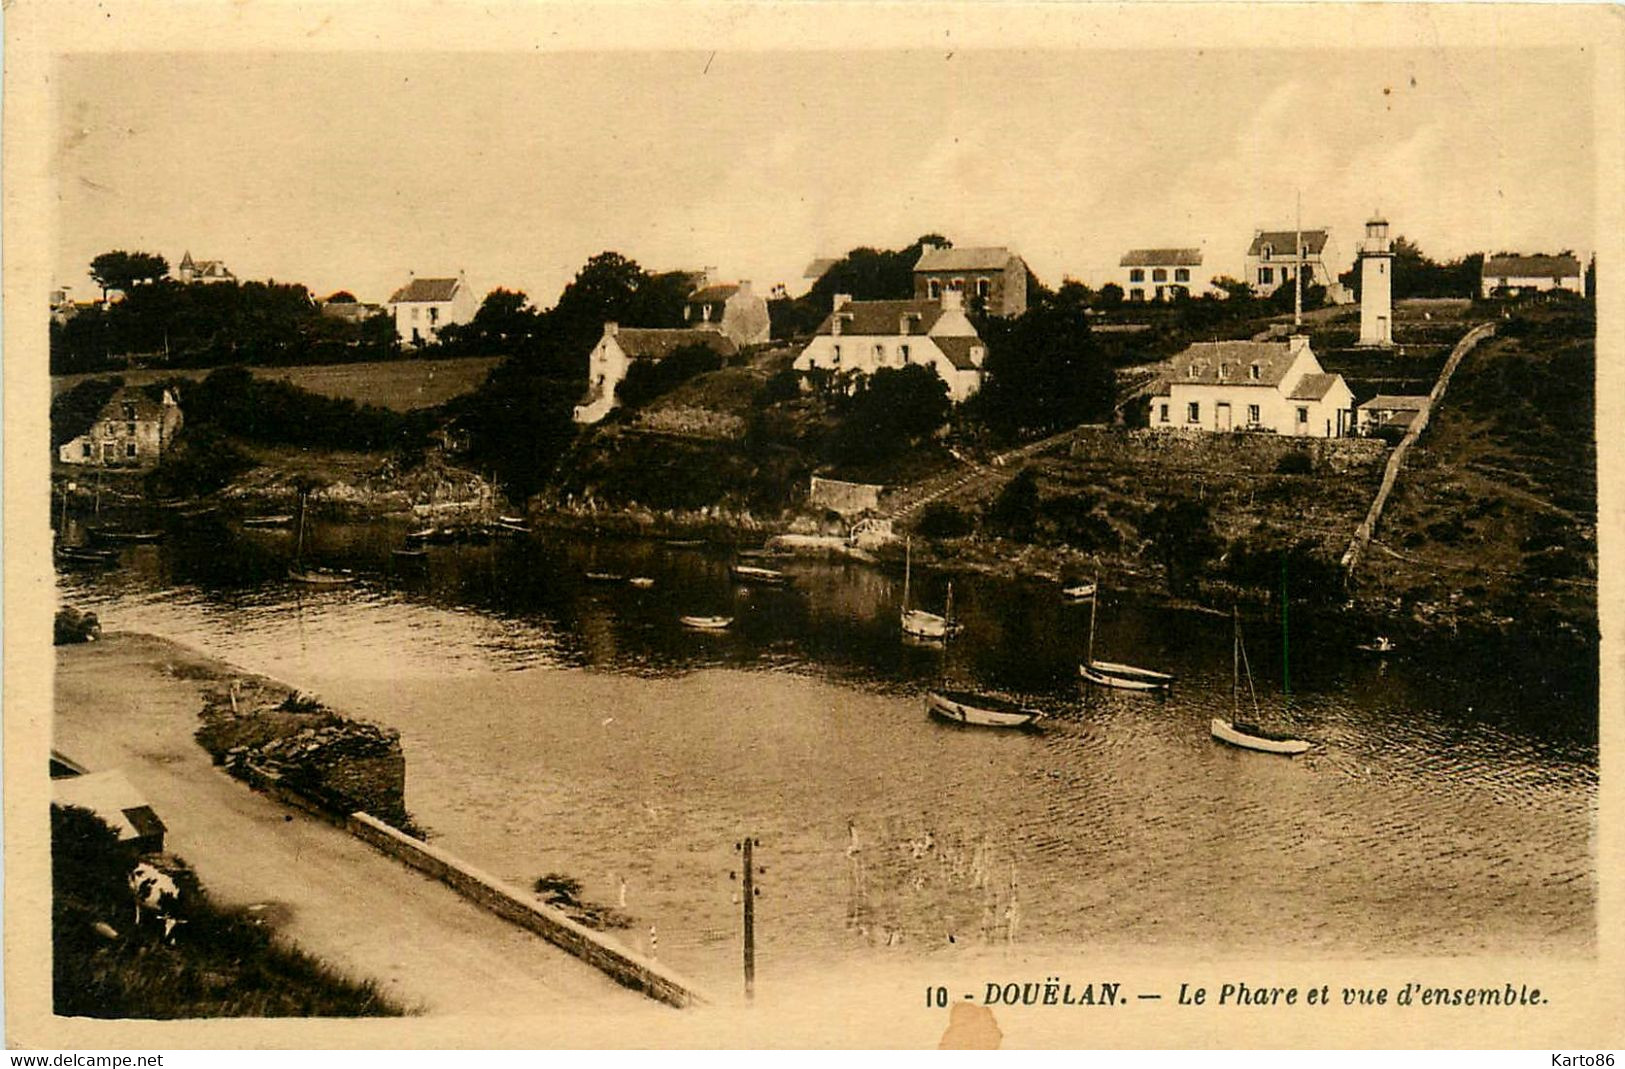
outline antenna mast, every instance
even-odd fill
[[[1304,264],[1301,219],[1301,188],[1297,193],[1297,208],[1295,242],[1295,283],[1294,306],[1294,329],[1300,329],[1302,324],[1302,304],[1303,292],[1302,277]]]

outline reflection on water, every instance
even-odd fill
[[[1246,622],[1264,718],[1322,744],[1294,761],[1214,745],[1206,722],[1230,708],[1230,620],[1104,596],[1098,610],[1096,654],[1177,672],[1179,683],[1166,698],[1080,688],[1075,672],[1090,614],[1039,585],[959,577],[954,602],[966,629],[950,649],[904,643],[896,624],[902,577],[859,564],[790,560],[791,590],[740,587],[728,576],[729,555],[711,548],[548,534],[475,546],[432,546],[426,563],[392,559],[406,528],[398,524],[315,524],[306,548],[313,561],[355,572],[356,587],[312,592],[286,580],[293,535],[204,520],[176,526],[163,544],[127,547],[117,569],[64,573],[62,598],[100,613],[107,628],[157,631],[321,694],[337,706],[400,728],[408,756],[408,807],[452,849],[524,886],[548,870],[577,875],[588,897],[616,902],[624,881],[635,926],[622,936],[645,951],[653,927],[662,957],[703,980],[731,977],[738,961],[737,838],[760,837],[762,960],[807,963],[1002,944],[1207,947],[1216,952],[1463,953],[1486,948],[1585,951],[1594,940],[1595,674],[1539,663],[1357,655],[1334,619],[1293,619],[1290,702],[1283,697],[1279,621]],[[919,696],[942,679],[1011,693],[1047,709],[1046,729],[1029,735],[959,729],[927,721]],[[733,615],[732,628],[710,634],[681,627],[679,614]],[[915,573],[916,603],[942,604],[943,577]],[[588,572],[652,578],[652,587],[589,580]]]

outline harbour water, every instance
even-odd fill
[[[392,560],[403,523],[315,523],[307,556],[357,573],[356,586],[312,591],[287,580],[293,534],[207,520],[175,526],[162,543],[124,547],[118,568],[64,571],[57,584],[63,602],[98,612],[106,628],[157,632],[317,694],[336,708],[400,729],[408,762],[408,809],[445,847],[524,887],[548,872],[579,878],[586,899],[623,908],[633,923],[615,936],[706,983],[736,979],[740,949],[738,840],[758,838],[757,935],[763,975],[1015,945],[1123,952],[1164,948],[1234,956],[1431,956],[1489,952],[1589,954],[1595,943],[1596,678],[1562,670],[1543,678],[1495,660],[1403,649],[1390,658],[1361,653],[1329,620],[1294,619],[1287,674],[1279,619],[1243,620],[1263,720],[1316,741],[1309,756],[1287,759],[1233,750],[1210,739],[1208,720],[1231,709],[1230,618],[1167,608],[1102,591],[1095,654],[1177,673],[1167,697],[1086,689],[1076,677],[1090,613],[1046,585],[961,576],[953,593],[964,631],[949,648],[907,644],[897,630],[903,576],[858,563],[789,560],[789,590],[737,586],[724,550],[548,533],[478,546],[437,546],[414,564]],[[926,719],[922,694],[942,680],[1016,696],[1047,711],[1040,732],[960,729]],[[945,578],[914,572],[915,605],[940,607]],[[733,615],[733,627],[709,634],[682,627],[680,614]],[[651,577],[651,588],[586,576]]]

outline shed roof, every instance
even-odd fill
[[[1425,395],[1392,395],[1378,394],[1356,406],[1361,409],[1404,411],[1419,411],[1427,409],[1430,404],[1430,398]]]
[[[1293,400],[1321,400],[1340,379],[1340,375],[1329,373],[1311,373],[1301,376],[1288,397]]]
[[[944,312],[940,301],[927,299],[913,300],[849,301],[838,310],[825,317],[816,331],[820,335],[833,334],[832,323],[836,313],[843,317],[842,334],[892,336],[899,335],[901,316],[911,315],[909,334],[927,335]]]
[[[1120,266],[1130,267],[1151,266],[1200,266],[1202,262],[1202,252],[1200,248],[1168,248],[1166,249],[1133,249],[1124,254],[1120,261]]]
[[[1014,255],[1007,247],[968,247],[964,248],[939,248],[923,250],[914,268],[916,272],[977,270],[1004,270]]]
[[[1295,230],[1257,231],[1248,251],[1248,256],[1260,256],[1264,244],[1270,244],[1276,250],[1285,250],[1289,255],[1294,246],[1296,238],[1300,232]],[[1329,238],[1329,232],[1324,228],[1301,230],[1303,243],[1309,255],[1318,255],[1323,252]]]
[[[661,360],[683,347],[698,345],[706,346],[725,358],[735,356],[739,350],[731,339],[715,330],[644,328],[619,328],[615,335],[616,341],[628,358]]]
[[[1578,277],[1581,273],[1579,258],[1571,255],[1548,256],[1544,255],[1530,256],[1508,255],[1489,257],[1484,263],[1482,274],[1484,278],[1551,278],[1556,279]]]
[[[449,301],[453,299],[461,280],[457,278],[413,278],[408,285],[397,290],[391,297],[389,303],[421,303]]]

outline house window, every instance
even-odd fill
[[[978,297],[985,299],[990,295],[991,285],[990,280],[986,278],[978,278],[976,285],[976,292]]]
[[[125,454],[127,458],[135,458],[137,455],[137,444],[133,441],[126,444]]]
[[[136,405],[131,402],[123,402],[122,405],[123,418],[126,420],[134,420],[136,417]]]
[[[1196,364],[1193,364],[1188,367],[1188,371],[1187,373],[1189,378],[1194,379],[1198,377],[1199,373],[1198,368]]]
[[[1188,402],[1187,423],[1200,423],[1200,413],[1199,402]]]
[[[684,312],[684,318],[685,322],[690,321],[692,316],[693,306],[689,305],[685,305]]]
[[[838,365],[841,359],[841,347],[838,343],[832,346],[832,363]]]
[[[1265,243],[1261,249],[1261,259],[1266,261],[1272,259],[1273,253],[1273,245],[1269,243]]]
[[[1152,277],[1154,282],[1167,282],[1167,270],[1162,268],[1153,269]]]
[[[115,430],[113,422],[108,422],[104,427],[104,437],[111,438],[115,436]]]
[[[1261,267],[1258,272],[1258,280],[1260,285],[1273,285],[1274,281],[1274,273],[1273,268],[1265,267]]]
[[[965,288],[965,280],[962,278],[956,278],[952,280],[951,289],[957,292],[963,292]]]
[[[1129,292],[1129,298],[1133,301],[1143,301],[1145,297],[1143,288],[1132,288]]]
[[[899,344],[898,349],[899,355],[902,363],[906,364],[910,362],[910,346],[907,344]]]
[[[434,324],[438,322],[438,315],[439,311],[438,307],[432,307],[428,309],[430,323]]]
[[[1222,380],[1228,378],[1229,372],[1229,364],[1221,363],[1218,368],[1218,377]]]
[[[1143,269],[1136,268],[1131,270],[1129,277],[1131,282],[1143,282],[1145,279],[1145,273]]]
[[[935,279],[930,279],[927,284],[928,290],[928,294],[931,299],[936,299],[940,298],[941,292],[941,284],[939,280]]]
[[[1248,405],[1247,412],[1248,424],[1256,425],[1260,423],[1260,406],[1255,404]]]
[[[1306,425],[1308,421],[1308,408],[1305,406],[1299,406],[1296,411],[1297,413],[1297,422],[1301,425]]]
[[[1176,268],[1174,272],[1174,278],[1176,282],[1188,282],[1190,279],[1190,271],[1186,268]]]
[[[1166,423],[1170,422],[1170,405],[1165,403],[1159,405],[1159,422]]]
[[[1260,379],[1261,375],[1261,369],[1259,364],[1255,363],[1250,365],[1249,372],[1250,379],[1256,381]]]
[[[93,447],[89,441],[82,442],[82,459],[90,459],[93,455]]]
[[[876,343],[873,348],[873,353],[876,364],[880,364],[884,362],[885,354],[884,344]]]

